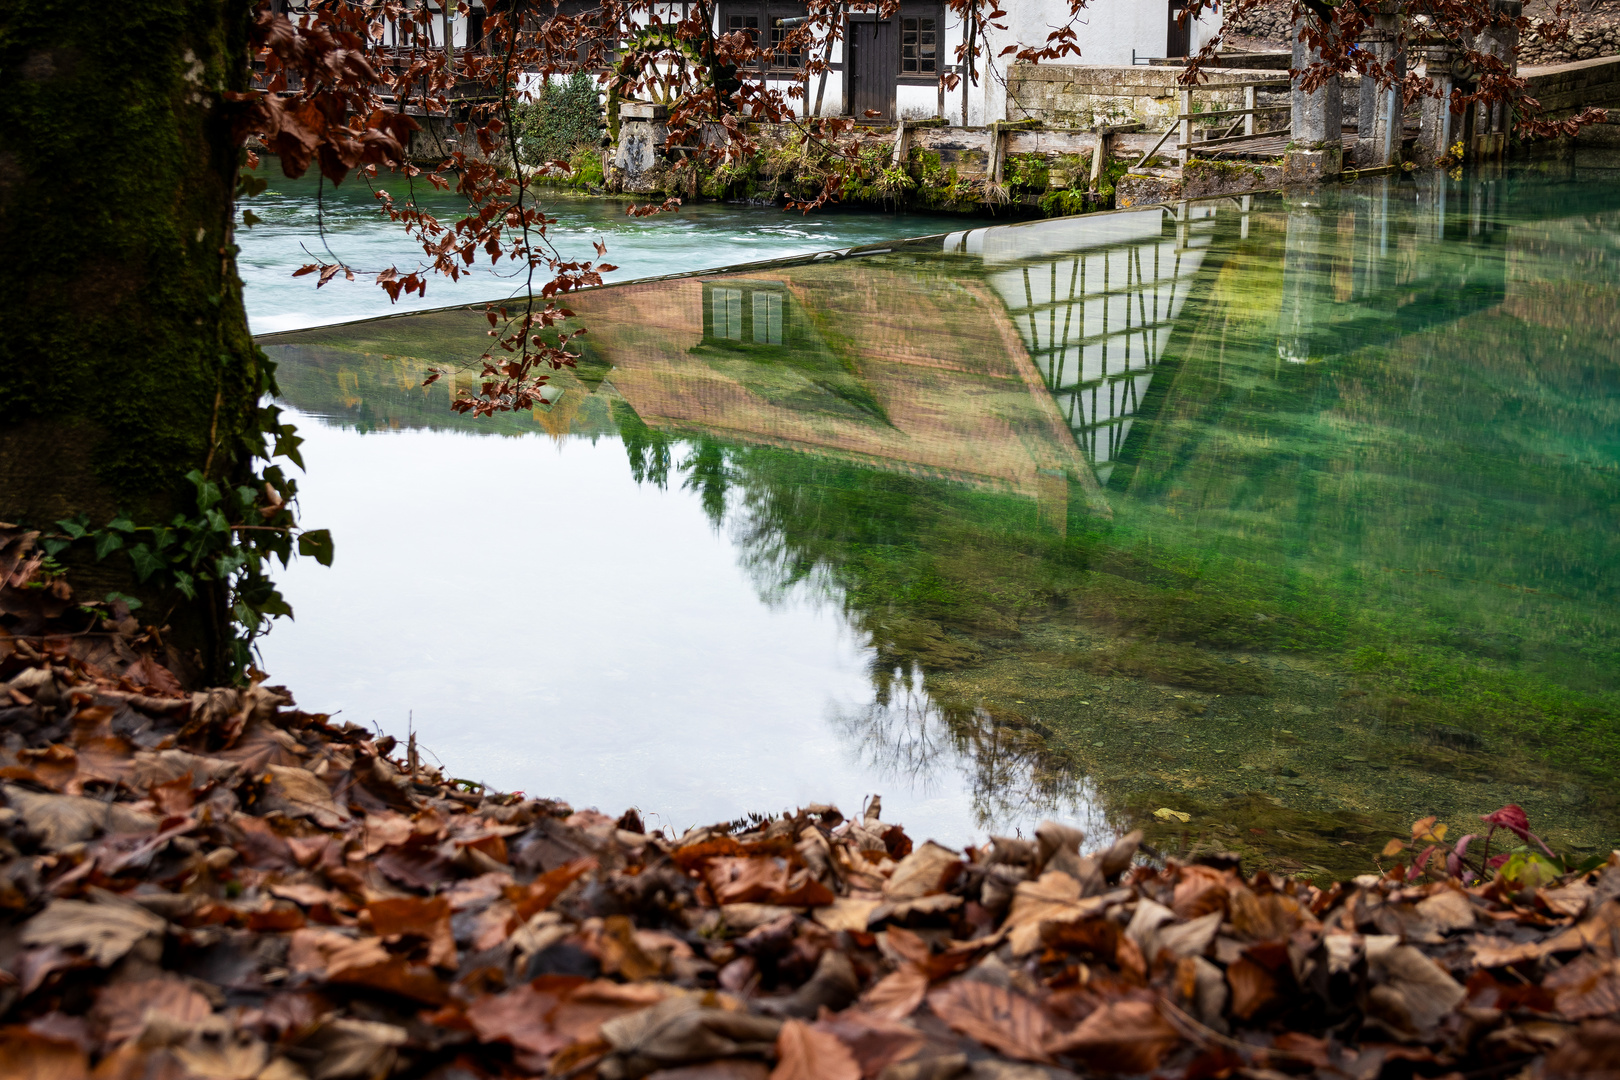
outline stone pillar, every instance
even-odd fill
[[[1456,120],[1451,110],[1451,95],[1454,83],[1452,71],[1452,51],[1448,45],[1436,44],[1427,48],[1424,54],[1427,77],[1439,93],[1439,98],[1427,97],[1422,99],[1419,132],[1414,150],[1414,159],[1420,167],[1432,167],[1446,155],[1449,145],[1457,138],[1454,131]]]
[[[1387,87],[1376,86],[1376,81],[1363,77],[1363,127],[1359,128],[1356,155],[1357,166],[1375,167],[1399,164],[1402,139],[1402,97],[1399,83],[1406,71],[1405,53],[1397,45],[1400,18],[1398,5],[1386,2],[1381,4],[1375,18],[1374,31],[1368,44],[1381,64],[1393,64],[1397,82]],[[1370,112],[1371,124],[1365,123]]]
[[[1331,77],[1316,91],[1308,93],[1298,87],[1304,70],[1320,57],[1319,51],[1308,47],[1298,36],[1307,19],[1314,23],[1314,16],[1306,15],[1295,24],[1292,67],[1296,73],[1291,98],[1291,142],[1295,148],[1287,152],[1284,161],[1284,182],[1289,184],[1310,182],[1342,172],[1342,98],[1341,81],[1338,76]]]
[[[1472,151],[1474,160],[1500,159],[1505,153],[1507,136],[1512,120],[1506,104],[1496,103],[1488,106],[1479,105],[1475,109]],[[1506,62],[1515,75],[1518,46],[1518,31],[1511,26],[1490,26],[1484,30],[1475,47]],[[1523,0],[1491,0],[1492,13],[1500,17],[1517,18],[1522,14]]]
[[[612,163],[611,185],[615,190],[644,193],[661,189],[664,160],[663,146],[668,135],[666,107],[655,103],[625,101],[618,106],[619,133]]]

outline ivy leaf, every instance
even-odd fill
[[[56,523],[70,538],[77,540],[83,538],[87,535],[87,529],[77,521],[70,519],[64,519]]]
[[[113,552],[122,548],[124,544],[123,538],[114,532],[108,531],[97,534],[95,545],[95,552],[98,560],[103,559]]]
[[[189,573],[177,569],[174,573],[176,588],[188,599],[195,599],[197,595],[193,576]]]
[[[129,595],[116,591],[112,591],[106,594],[105,600],[110,603],[123,602],[130,611],[136,610],[143,606],[141,601]]]
[[[305,468],[299,447],[304,440],[296,434],[296,426],[291,424],[278,425],[275,431],[275,456],[285,457],[302,470]]]
[[[329,529],[306,531],[300,534],[298,540],[298,548],[301,555],[314,557],[322,566],[331,566],[335,549]]]
[[[41,541],[41,546],[48,557],[54,557],[70,545],[72,541],[68,539],[58,538],[52,539],[45,539]]]
[[[272,589],[267,597],[257,603],[256,608],[261,614],[273,616],[284,616],[290,619],[293,615],[293,610],[279,591]]]
[[[206,479],[200,470],[193,470],[187,474],[186,479],[193,484],[197,492],[196,499],[198,508],[205,511],[217,504],[220,500],[221,496],[219,489],[214,483]]]
[[[138,580],[144,582],[154,573],[162,569],[165,564],[152,550],[146,543],[136,545],[130,549],[129,554],[137,574]]]
[[[107,528],[128,534],[136,531],[136,527],[133,521],[124,515],[120,515],[108,522]]]

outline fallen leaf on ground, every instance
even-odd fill
[[[157,1016],[182,1024],[193,1024],[211,1015],[213,1010],[209,999],[192,987],[185,979],[169,974],[158,978],[114,983],[99,991],[91,1016],[101,1030],[103,1041],[110,1046],[115,1046],[139,1035],[151,1018]]]
[[[7,802],[21,817],[29,830],[39,835],[46,851],[56,851],[71,844],[87,840],[99,832],[141,834],[156,832],[159,824],[157,816],[135,810],[126,805],[78,796],[41,794],[12,785],[0,785]]]
[[[90,1070],[88,1056],[84,1050],[76,1045],[43,1037],[22,1026],[0,1027],[0,1058],[7,1080],[88,1080]]]
[[[122,903],[91,903],[75,900],[56,900],[22,926],[20,937],[24,944],[65,948],[81,948],[89,959],[105,968],[120,959],[145,937],[163,932],[167,925],[165,920],[134,904]]]
[[[1064,873],[1053,871],[1044,874],[1035,882],[1020,882],[1015,889],[1010,911],[1001,928],[1008,934],[1015,955],[1026,955],[1040,944],[1042,925],[1052,922],[1074,922],[1100,912],[1116,899],[1109,895],[1080,899],[1081,887],[1078,881]]]
[[[862,1071],[853,1054],[836,1035],[816,1028],[800,1020],[788,1020],[783,1025],[776,1042],[777,1065],[770,1075],[770,1080],[861,1080]]]
[[[928,994],[927,999],[931,1010],[954,1029],[1004,1053],[1023,1060],[1045,1062],[1050,1060],[1045,1045],[1051,1033],[1050,1021],[1040,1007],[1022,994],[974,979],[959,978]]]
[[[888,1066],[914,1056],[924,1043],[923,1035],[911,1026],[855,1010],[847,1010],[816,1022],[816,1027],[837,1036],[854,1056],[864,1077],[876,1077]]]
[[[860,999],[862,1006],[874,1015],[891,1020],[900,1020],[910,1015],[922,1003],[930,984],[928,974],[914,967],[906,967],[891,973],[874,984]]]
[[[1138,1001],[1123,1001],[1104,1005],[1087,1016],[1074,1030],[1051,1041],[1050,1051],[1073,1057],[1090,1069],[1122,1073],[1145,1073],[1157,1068],[1164,1055],[1179,1043],[1181,1036],[1152,1003]]]

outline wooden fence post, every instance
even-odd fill
[[[1191,114],[1192,110],[1192,89],[1182,89],[1179,95],[1180,106],[1179,123],[1180,159],[1184,166],[1191,156],[1192,130]]]

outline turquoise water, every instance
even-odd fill
[[[573,305],[590,332],[577,369],[559,375],[548,407],[477,423],[448,413],[450,386],[420,387],[420,371],[479,351],[479,312],[451,310],[265,339],[308,443],[302,514],[338,537],[334,569],[296,563],[283,584],[299,615],[265,640],[267,668],[315,707],[398,733],[411,723],[454,773],[617,812],[633,804],[674,828],[800,803],[884,797],[885,815],[952,844],[1056,815],[1103,834],[1142,824],[1162,850],[1237,850],[1256,863],[1307,874],[1364,870],[1387,839],[1430,812],[1455,825],[1515,801],[1555,846],[1586,853],[1616,839],[1620,537],[1620,191],[1536,176],[1424,178],[974,230],[860,257],[819,259],[592,291]]]
[[[237,233],[250,324],[255,333],[270,333],[462,302],[478,302],[507,296],[519,283],[509,265],[493,266],[483,259],[458,283],[431,277],[425,297],[412,295],[392,305],[370,275],[395,264],[404,272],[420,266],[421,248],[378,212],[376,198],[355,176],[336,188],[311,176],[289,181],[269,159],[259,171],[270,187],[246,204],[262,221]],[[831,212],[807,216],[764,207],[699,202],[669,214],[634,219],[624,214],[626,203],[541,192],[541,202],[558,221],[548,232],[558,254],[567,259],[597,259],[594,242],[607,244],[607,261],[620,269],[606,276],[609,281],[676,273],[942,231],[955,226],[956,219],[937,216]],[[394,180],[388,185],[397,201],[411,199],[446,222],[460,215],[466,203],[421,181],[413,190]],[[356,268],[356,281],[337,278],[317,290],[313,276],[294,279],[291,274],[304,264],[340,262]]]

